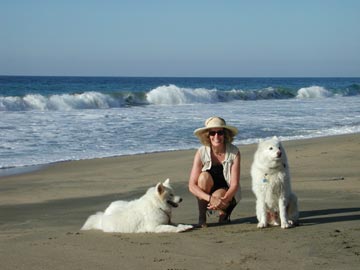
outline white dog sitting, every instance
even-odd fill
[[[263,228],[269,225],[281,225],[281,228],[288,228],[296,224],[299,216],[296,195],[292,192],[291,188],[289,167],[285,151],[280,141],[277,137],[271,138],[273,139],[262,141],[258,144],[258,148],[254,156],[254,160],[251,167],[252,186],[252,190],[256,197],[256,213],[258,221],[257,228]]]
[[[99,212],[89,217],[81,229],[82,230],[98,229],[107,232],[135,233],[148,232],[153,232],[157,233],[168,232],[181,232],[189,230],[193,228],[193,226],[180,224],[178,226],[171,224],[172,207],[177,207],[182,200],[182,198],[173,194],[173,190],[169,183],[169,178],[163,183],[158,183],[155,187],[149,188],[147,192],[141,198],[131,201],[118,201],[112,202],[104,212]]]

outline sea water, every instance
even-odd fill
[[[38,165],[61,161],[85,159],[197,148],[200,142],[193,134],[194,129],[204,126],[204,119],[216,115],[225,118],[228,124],[238,127],[239,131],[234,144],[245,144],[256,143],[259,139],[278,136],[283,140],[309,138],[332,135],[355,133],[360,132],[360,78],[168,78],[104,77],[46,77],[0,76],[0,169],[17,168],[32,165]]]

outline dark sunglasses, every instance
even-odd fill
[[[218,136],[223,136],[224,134],[224,130],[220,130],[218,131],[209,131],[209,135],[211,136],[215,136],[215,134],[218,134]]]

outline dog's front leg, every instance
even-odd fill
[[[281,228],[285,229],[291,227],[291,225],[288,220],[288,215],[286,209],[287,205],[287,201],[286,199],[281,197],[279,200],[279,212],[281,224]]]
[[[256,202],[256,213],[258,221],[258,225],[256,226],[259,228],[263,228],[267,227],[267,219],[266,206],[265,201],[264,201],[261,199],[257,199]]]

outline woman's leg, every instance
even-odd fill
[[[209,194],[214,183],[212,178],[210,174],[207,172],[202,172],[199,177],[198,180],[198,186],[205,192]],[[208,202],[204,200],[198,199],[199,219],[198,223],[200,227],[207,227],[206,222],[206,217]]]

